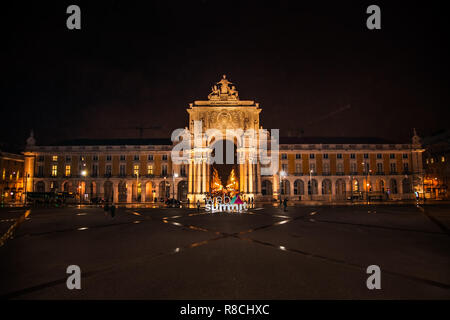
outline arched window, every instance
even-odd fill
[[[391,179],[390,182],[390,189],[391,193],[396,194],[398,193],[397,182],[395,179]]]
[[[178,195],[178,200],[183,201],[187,199],[188,186],[187,181],[180,181],[178,184],[178,190],[177,197]]]
[[[159,195],[160,198],[170,198],[170,193],[171,187],[170,182],[164,180],[160,182],[159,189],[160,190]]]
[[[358,180],[354,179],[352,182],[352,188],[353,192],[359,192],[359,184]]]
[[[126,182],[122,181],[121,181],[118,186],[118,201],[121,202],[127,202],[127,187]]]
[[[304,183],[303,181],[299,179],[294,182],[294,194],[297,195],[303,195],[304,193]]]
[[[290,184],[288,180],[282,180],[281,187],[281,194],[284,195],[289,195],[290,193]]]
[[[405,194],[410,193],[412,192],[411,188],[411,184],[410,179],[406,178],[404,179],[403,179],[402,183],[403,193]]]
[[[345,183],[346,182],[342,179],[338,179],[337,181],[336,179],[336,195],[344,195],[346,190]]]
[[[329,194],[333,193],[331,191],[332,184],[330,180],[328,179],[324,179],[322,182],[322,194]]]

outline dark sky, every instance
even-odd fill
[[[281,128],[283,136],[291,129],[304,129],[304,136],[377,136],[399,141],[409,141],[414,126],[422,136],[449,125],[447,12],[441,2],[429,1],[419,4],[409,1],[397,1],[393,3],[337,1],[312,5],[305,1],[281,2],[205,1],[151,1],[147,4],[129,1],[88,1],[23,2],[13,5],[2,5],[1,30],[2,34],[1,119],[0,140],[4,143],[23,143],[33,127],[38,145],[70,138],[101,138],[138,137],[136,126],[157,126],[161,129],[144,130],[144,137],[169,137],[171,130],[188,125],[186,106],[194,100],[206,99],[212,85],[224,74],[237,86],[241,99],[253,99],[260,103],[262,125],[266,128]],[[82,12],[82,28],[79,32],[66,29],[66,7],[71,4],[79,4]],[[381,7],[382,29],[374,31],[366,29],[366,7],[374,3]]]

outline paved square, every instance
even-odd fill
[[[268,205],[254,208],[243,214],[206,213],[184,208],[119,208],[114,218],[106,215],[102,208],[35,208],[7,242],[0,249],[0,297],[13,299],[450,299],[450,238],[448,232],[450,225],[450,206],[379,205],[363,206],[304,206],[288,207],[288,211]],[[68,290],[66,286],[66,268],[70,265],[79,265],[82,273],[82,290]],[[3,234],[17,217],[24,213],[24,209],[1,208],[0,228]],[[368,290],[366,267],[377,264],[381,269],[381,290]]]

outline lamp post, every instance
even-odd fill
[[[175,195],[174,197],[175,191],[175,178],[179,177],[178,176],[178,173],[173,173],[173,199],[175,199]]]
[[[312,187],[313,189],[312,184],[312,175],[313,171],[311,168],[310,170],[309,174],[310,172],[309,186],[310,200],[312,200],[312,192],[313,194],[312,190],[313,192]]]
[[[138,199],[139,181],[139,168],[136,172],[136,202],[140,201]]]
[[[79,189],[80,197],[80,204],[81,206],[82,198],[81,194],[82,190],[82,187],[81,182],[79,187],[80,191]],[[84,169],[81,173],[81,174],[83,177],[84,180],[87,174],[87,171],[85,170]]]
[[[25,197],[24,202],[25,206],[27,202],[27,189],[28,179],[30,175],[31,174],[27,173],[25,175]]]
[[[164,202],[164,198],[167,196],[166,191],[166,178],[167,178],[165,175],[164,180],[164,188],[163,193],[164,191],[163,196],[163,200]]]

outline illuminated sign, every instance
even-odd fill
[[[244,211],[247,211],[248,207],[247,206],[247,202],[242,201],[239,195],[235,195],[232,199],[228,196],[224,195],[223,197],[219,196],[211,198],[212,197],[206,198],[205,205],[205,210],[212,213],[219,212],[240,213]]]

